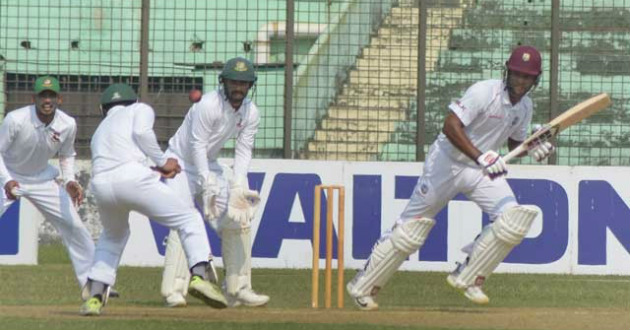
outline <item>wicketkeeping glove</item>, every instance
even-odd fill
[[[213,220],[219,218],[219,211],[216,204],[216,199],[220,191],[218,185],[216,176],[213,172],[208,177],[202,187],[203,212],[206,220]]]
[[[239,184],[235,184],[231,186],[228,207],[228,216],[236,222],[245,225],[249,223],[254,216],[259,203],[260,203],[260,197],[257,191],[250,190]]]
[[[493,179],[507,174],[507,166],[505,162],[499,154],[495,151],[489,150],[478,157],[476,161],[484,170],[492,180]]]

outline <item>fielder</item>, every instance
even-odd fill
[[[74,166],[75,156],[74,143],[77,129],[75,120],[58,108],[62,101],[58,79],[48,76],[36,78],[32,99],[34,104],[9,112],[0,126],[0,178],[5,192],[2,196],[2,214],[20,195],[28,199],[59,232],[72,262],[79,285],[83,286],[87,280],[87,274],[94,252],[94,243],[77,212],[77,207],[81,204],[83,197],[83,190],[75,178]],[[54,180],[60,175],[58,168],[49,164],[49,160],[58,154],[61,172],[61,184]]]
[[[153,128],[155,116],[153,109],[146,104],[137,102],[137,96],[131,87],[125,84],[113,84],[105,90],[100,101],[104,118],[95,132],[91,142],[93,175],[91,185],[100,214],[103,231],[97,244],[93,263],[88,275],[88,281],[81,296],[86,300],[79,312],[83,315],[99,315],[109,296],[109,288],[114,285],[121,256],[130,234],[128,219],[130,211],[136,211],[174,230],[181,240],[186,254],[186,271],[192,272],[192,278],[187,285],[188,292],[215,308],[225,308],[227,304],[220,288],[209,280],[217,281],[213,266],[208,260],[210,248],[202,217],[196,209],[188,204],[174,191],[160,181],[160,177],[171,178],[181,171],[177,160],[166,156],[159,147]],[[147,158],[157,165],[152,169],[146,165]]]
[[[392,229],[385,232],[376,243],[365,266],[346,287],[360,310],[373,310],[379,308],[374,298],[408,256],[421,248],[435,223],[433,218],[458,192],[464,194],[490,216],[492,223],[485,227],[474,243],[464,248],[469,255],[447,278],[448,284],[462,291],[467,298],[477,304],[486,304],[490,301],[481,288],[484,281],[504,259],[512,249],[523,240],[538,212],[530,207],[518,205],[514,195],[505,178],[507,165],[496,151],[507,141],[510,150],[526,139],[533,111],[533,104],[528,94],[538,83],[542,72],[540,54],[534,47],[522,46],[515,49],[506,63],[503,79],[481,81],[470,87],[460,99],[452,103],[441,133],[431,147],[424,164],[423,172],[405,209],[396,221]],[[545,159],[554,149],[550,142],[543,142],[528,151],[538,161]]]
[[[251,282],[251,224],[259,199],[257,192],[249,190],[247,178],[248,169],[252,156],[252,150],[259,123],[259,114],[257,106],[246,96],[257,80],[251,61],[239,57],[228,60],[219,76],[220,89],[205,94],[199,102],[193,104],[175,135],[170,139],[167,154],[178,159],[182,167],[182,174],[166,183],[181,195],[188,195],[187,201],[188,207],[194,207],[196,201],[203,206],[204,217],[221,237],[225,279],[223,288],[230,308],[241,305],[250,306],[263,306],[269,301],[269,297],[253,292]],[[188,280],[189,273],[185,271],[181,246],[176,235],[172,230],[168,238],[161,292],[168,307],[186,306],[184,285]],[[227,141],[236,136],[236,142],[233,175],[227,168],[223,168],[216,162],[221,149]]]

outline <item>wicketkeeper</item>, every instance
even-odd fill
[[[96,247],[93,263],[88,275],[89,280],[84,288],[82,297],[86,300],[79,311],[83,315],[99,315],[109,296],[109,288],[114,285],[118,266],[130,233],[128,219],[130,211],[136,211],[172,229],[182,243],[185,252],[184,263],[185,271],[193,276],[186,284],[186,290],[212,307],[217,308],[227,307],[227,302],[216,282],[216,275],[209,259],[210,248],[202,217],[194,207],[185,202],[178,193],[160,181],[161,177],[169,179],[181,172],[178,161],[165,155],[159,147],[153,128],[155,115],[153,109],[146,104],[137,102],[137,96],[131,87],[125,84],[114,84],[106,89],[101,98],[101,108],[105,117],[94,134],[91,144],[93,173],[91,184],[98,208],[103,229]],[[146,165],[149,158],[156,165],[153,169]]]
[[[252,63],[244,58],[237,57],[227,61],[219,77],[221,89],[204,94],[199,102],[193,104],[175,135],[169,141],[168,155],[178,159],[182,167],[182,173],[166,183],[181,195],[186,197],[188,205],[192,207],[196,200],[203,209],[204,217],[221,237],[225,279],[223,288],[230,307],[241,306],[261,306],[269,302],[269,297],[253,291],[251,283],[251,225],[259,200],[258,193],[249,189],[247,174],[252,155],[252,150],[259,123],[259,112],[257,106],[246,96],[257,80]],[[167,307],[186,306],[186,285],[189,274],[185,270],[181,246],[175,233],[171,231],[168,238],[162,286],[162,291]],[[225,143],[234,136],[236,141],[233,172],[219,165],[217,159]]]
[[[539,211],[530,207],[519,205],[505,178],[507,166],[497,151],[506,141],[510,150],[526,139],[533,111],[533,104],[528,94],[538,83],[542,72],[540,54],[534,47],[522,46],[515,49],[507,62],[503,80],[487,80],[476,83],[467,90],[463,97],[452,103],[441,133],[431,147],[424,164],[423,172],[406,207],[391,230],[386,231],[376,243],[365,266],[347,286],[348,291],[361,310],[373,310],[379,308],[374,298],[408,256],[421,248],[435,223],[433,217],[458,193],[464,194],[490,216],[492,223],[485,227],[474,243],[464,248],[469,255],[447,278],[448,284],[462,291],[467,298],[477,304],[487,304],[490,300],[482,290],[483,283],[514,247],[521,242],[529,230]],[[545,159],[554,150],[550,142],[542,142],[528,151],[539,161]]]

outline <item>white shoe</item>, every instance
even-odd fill
[[[489,298],[483,291],[481,287],[477,285],[465,286],[460,285],[457,281],[457,274],[451,273],[447,278],[447,283],[452,287],[462,292],[466,298],[475,303],[484,305],[489,303]]]
[[[477,304],[479,304],[484,305],[489,303],[489,297],[483,292],[481,287],[480,286],[476,286],[472,285],[474,286],[469,286],[464,292],[464,296],[473,302]]]
[[[352,298],[355,304],[360,310],[367,311],[377,310],[379,306],[374,299],[374,296],[369,295],[361,296],[356,296],[354,290],[354,280],[348,283],[346,287],[347,291]]]
[[[380,307],[379,306],[376,302],[372,296],[364,296],[360,297],[353,297],[353,300],[356,306],[361,310],[366,311],[371,311],[376,310]]]
[[[187,304],[186,299],[179,293],[174,293],[165,298],[165,303],[166,307],[172,307],[170,308],[181,307],[185,307]]]
[[[256,293],[256,292],[249,288],[243,288],[235,295],[225,294],[228,302],[228,307],[237,307],[241,305],[251,307],[257,307],[266,305],[270,299],[270,297],[266,295]]]

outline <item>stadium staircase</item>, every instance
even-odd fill
[[[314,159],[363,161],[379,160],[385,146],[402,123],[407,122],[414,107],[417,84],[417,59],[418,9],[413,7],[413,1],[401,0],[398,6],[393,8],[368,46],[364,48],[341,91],[314,133],[313,138],[308,142],[303,158]],[[449,1],[451,7],[429,9],[428,24],[437,27],[430,30],[427,47],[431,51],[426,54],[426,67],[430,73],[436,66],[439,52],[447,47],[451,29],[459,25],[463,9],[459,1]]]

